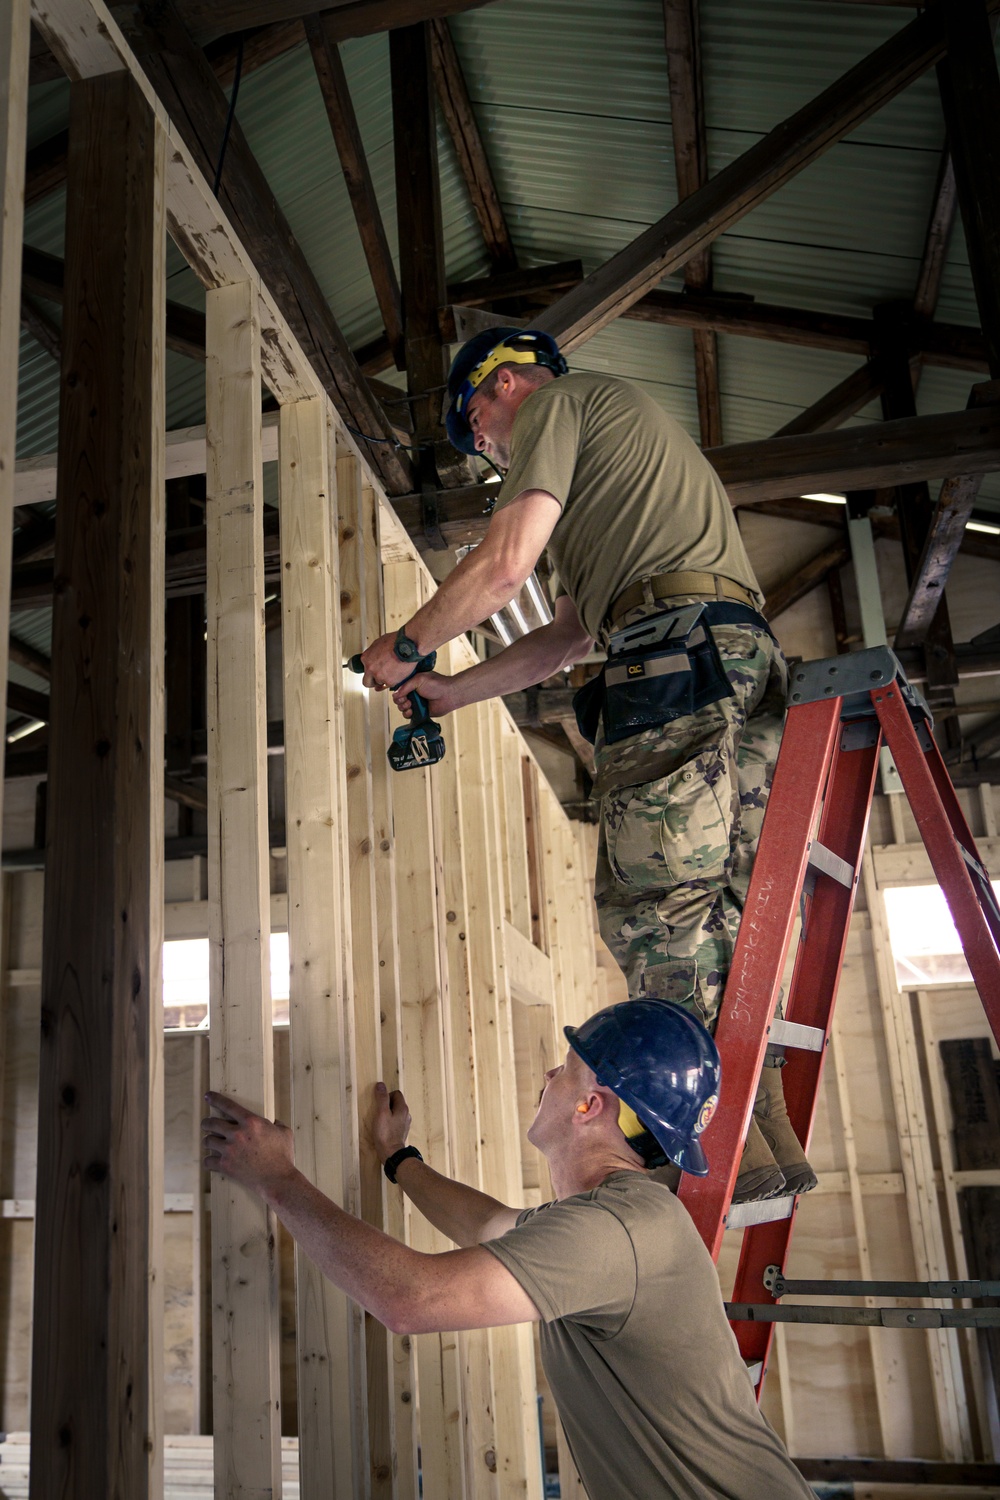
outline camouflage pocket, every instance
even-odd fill
[[[721,758],[703,755],[672,775],[635,787],[608,794],[605,819],[608,858],[619,883],[632,889],[657,889],[697,879],[715,879],[724,875],[729,861],[732,814],[730,783]]]

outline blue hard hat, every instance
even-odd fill
[[[479,385],[491,372],[502,364],[540,364],[558,376],[567,373],[567,365],[554,339],[547,333],[502,326],[498,326],[484,331],[470,339],[462,346],[452,363],[448,378],[448,391],[452,400],[446,419],[447,436],[458,450],[472,455],[476,453],[475,441],[467,419],[468,404]]]
[[[643,998],[606,1007],[578,1027],[566,1026],[563,1031],[572,1048],[594,1072],[599,1083],[613,1091],[638,1117],[638,1124],[651,1140],[624,1132],[649,1167],[659,1165],[659,1153],[692,1175],[708,1175],[708,1163],[698,1138],[714,1114],[718,1101],[721,1067],[715,1042],[701,1022],[677,1004],[654,998]]]

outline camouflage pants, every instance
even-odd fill
[[[787,670],[782,654],[764,629],[726,625],[712,629],[734,694],[689,716],[614,746],[597,745],[597,789],[603,793],[595,894],[602,936],[626,976],[631,999],[646,995],[677,1001],[713,1029],[731,960],[775,764],[783,723]]]

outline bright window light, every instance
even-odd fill
[[[937,984],[970,982],[971,976],[943,890],[935,884],[887,889],[884,893],[891,945],[899,988]],[[994,882],[994,890],[1000,897],[1000,882]]]
[[[163,999],[165,1028],[172,1030],[208,1029],[209,1001],[209,944],[207,938],[165,941],[163,947]],[[272,933],[270,943],[271,994],[274,1024],[285,1024],[288,1020],[290,980],[288,933]]]
[[[1000,526],[974,521],[967,521],[965,529],[992,535],[1000,535]]]
[[[846,496],[838,494],[821,492],[803,495],[802,498],[815,501],[826,503],[842,505],[846,505]]]

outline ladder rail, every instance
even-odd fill
[[[931,767],[940,754],[935,744],[927,752],[921,747],[898,685],[872,691],[871,697],[938,882],[944,891],[979,995],[996,1041],[1000,1044],[1000,951],[962,851],[977,859],[975,843],[953,791],[942,796],[942,786]]]
[[[993,1033],[1000,1043],[1000,910],[937,745],[910,717],[918,708],[892,653],[884,647],[798,667],[737,941],[716,1028],[716,1041],[722,1061],[722,1105],[702,1138],[711,1171],[707,1178],[682,1177],[679,1194],[713,1258],[717,1260],[727,1222],[744,1233],[729,1313],[740,1349],[760,1393],[777,1320],[870,1321],[874,1315],[890,1326],[926,1326],[913,1320],[952,1313],[913,1308],[876,1310],[782,1309],[777,1302],[799,1204],[796,1197],[730,1207],[742,1150],[770,1034],[789,1050],[782,1081],[790,1122],[804,1149],[809,1145],[871,812],[881,744],[889,747],[937,879],[944,889]],[[775,1025],[774,1012],[801,897],[804,916],[782,1026]]]
[[[713,1258],[717,1260],[773,1014],[808,861],[808,848],[817,820],[839,729],[840,701],[835,699],[803,705],[786,724],[715,1036],[722,1061],[723,1108],[718,1111],[702,1139],[711,1170],[706,1178],[683,1176],[679,1193]],[[774,806],[781,808],[778,820],[771,814]]]
[[[825,1046],[819,1051],[793,1050],[781,1075],[790,1122],[804,1149],[808,1151],[817,1106],[829,1035],[850,925],[878,767],[879,738],[869,745],[847,750],[844,725],[838,725],[838,739],[833,755],[817,839],[827,849],[844,861],[854,874],[850,888],[831,876],[818,874],[812,894],[806,898],[803,932],[797,949],[786,1009],[788,1020],[822,1030]],[[732,1295],[735,1304],[775,1300],[764,1281],[766,1268],[784,1266],[797,1218],[794,1209],[790,1217],[746,1229]],[[744,1360],[761,1362],[764,1375],[774,1335],[773,1322],[733,1322]]]

